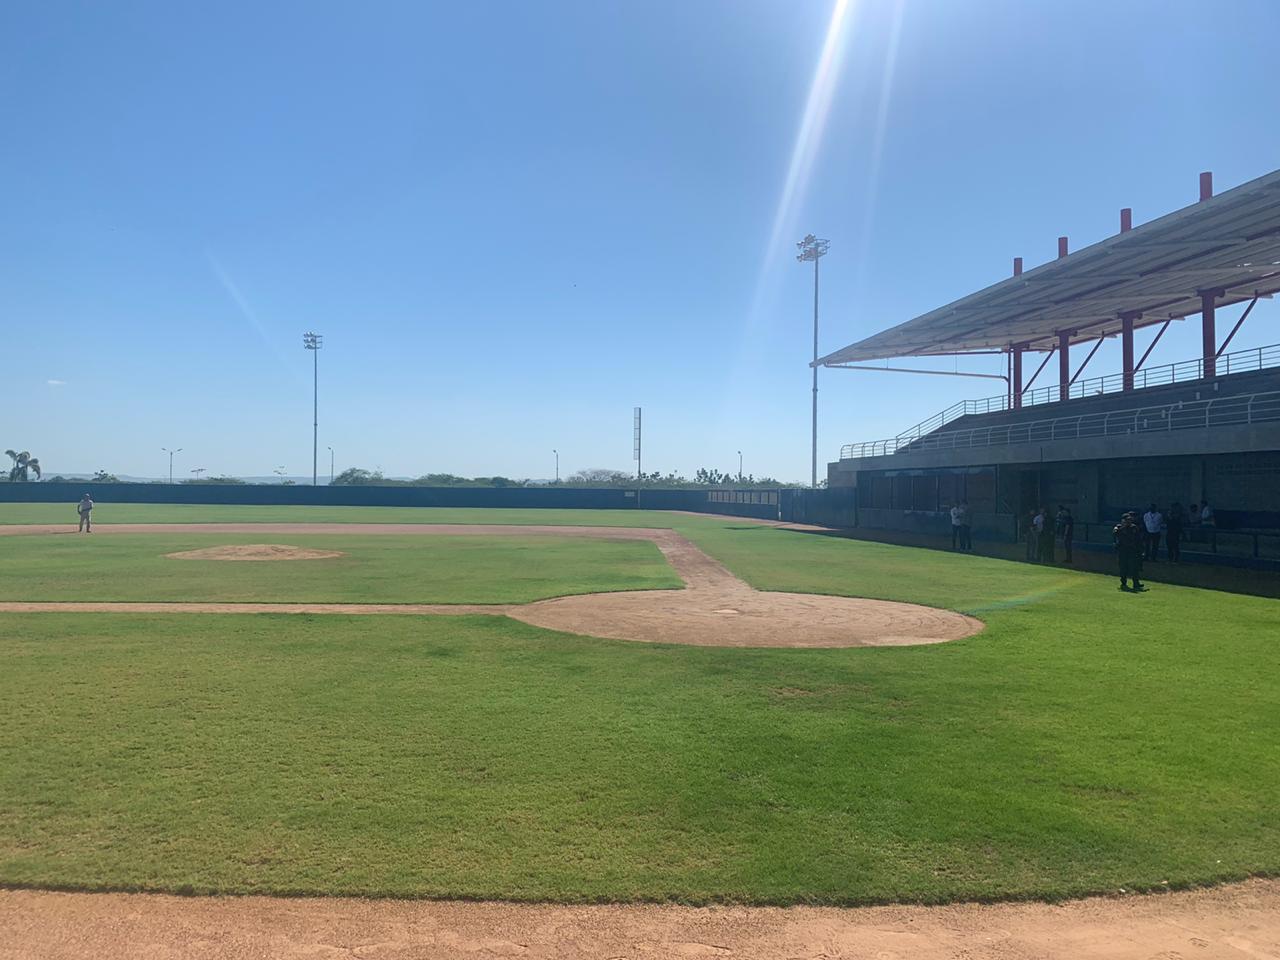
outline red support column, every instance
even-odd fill
[[[1015,345],[1011,347],[1013,368],[1011,388],[1012,409],[1021,409],[1022,405],[1023,383],[1023,345]]]
[[[1204,378],[1213,378],[1216,374],[1216,361],[1217,349],[1215,323],[1216,291],[1212,291],[1202,295],[1202,342],[1203,364],[1202,374]]]
[[[1071,380],[1069,353],[1070,332],[1060,332],[1058,345],[1060,400],[1064,401],[1068,399]]]
[[[1203,202],[1213,197],[1213,176],[1211,171],[1201,172],[1199,179],[1200,195],[1199,199]]]
[[[1131,208],[1122,208],[1120,212],[1120,233],[1128,232],[1132,227],[1132,212]]]
[[[1134,390],[1134,317],[1125,315],[1122,319],[1122,349],[1123,391],[1130,391]]]
[[[1063,236],[1058,238],[1058,258],[1065,258],[1068,254],[1068,237]]]

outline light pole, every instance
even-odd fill
[[[173,460],[174,456],[177,452],[181,452],[183,448],[178,448],[170,451],[168,448],[162,448],[162,451],[167,453],[169,457],[169,483],[173,484]]]
[[[318,428],[318,353],[323,345],[323,336],[308,331],[303,337],[304,348],[313,352],[313,486],[317,486]]]
[[[738,478],[741,483],[743,476],[743,458],[742,451],[738,450],[739,462],[739,467]]]
[[[558,450],[553,449],[553,453],[555,456],[555,483],[559,483],[560,476],[559,469],[559,459]]]
[[[818,315],[819,293],[819,259],[828,252],[829,240],[816,238],[813,234],[809,234],[797,243],[798,253],[796,259],[801,262],[812,261],[814,265],[813,352],[812,383],[812,441],[811,464],[811,486],[817,488],[817,450],[818,376],[816,363],[818,358]]]
[[[195,475],[196,482],[199,482],[201,478],[201,474],[206,471],[206,468],[194,468],[190,471]]]
[[[334,450],[332,446],[327,447],[331,455],[330,474],[330,485],[333,485],[334,475]]]

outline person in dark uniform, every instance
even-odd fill
[[[1137,523],[1137,515],[1133,512],[1127,512],[1113,529],[1113,538],[1116,546],[1122,590],[1130,590],[1129,581],[1133,582],[1132,591],[1139,592],[1144,589],[1140,580],[1141,565],[1146,541],[1143,528]]]
[[[1070,565],[1073,561],[1072,555],[1074,532],[1074,519],[1068,507],[1060,505],[1059,511],[1055,519],[1056,534],[1060,537],[1064,550],[1064,562]]]
[[[1186,514],[1180,502],[1174,502],[1165,517],[1166,529],[1166,548],[1169,561],[1176,563],[1180,561],[1180,548],[1186,523]]]

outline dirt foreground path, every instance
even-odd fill
[[[519,605],[421,605],[293,603],[0,602],[0,612],[159,613],[461,614],[468,613],[503,615],[535,626],[591,637],[707,646],[817,648],[932,644],[971,636],[983,630],[981,621],[955,612],[912,604],[858,598],[756,591],[678,532],[664,528],[439,524],[283,523],[204,524],[121,524],[95,528],[95,534],[181,533],[254,535],[307,534],[449,536],[548,536],[647,541],[654,543],[686,585],[684,590],[653,590],[578,595]],[[45,525],[0,526],[0,535],[68,534],[68,527]],[[284,549],[278,545],[260,544],[213,550],[230,551],[220,562]]]
[[[1214,889],[1158,895],[1078,900],[1059,905],[1024,904],[831,908],[695,908],[661,905],[574,906],[338,899],[196,898],[133,894],[74,894],[0,890],[0,958],[55,960],[328,960],[431,960],[466,957],[650,960],[709,957],[751,960],[864,958],[868,960],[1153,960],[1256,960],[1280,957],[1280,880],[1256,880]]]

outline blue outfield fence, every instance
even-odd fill
[[[828,490],[779,489],[691,489],[528,487],[311,486],[307,485],[102,483],[84,482],[0,483],[0,502],[76,503],[86,491],[101,503],[364,506],[559,509],[640,509],[673,510],[835,526],[853,526],[855,520],[853,488]]]

